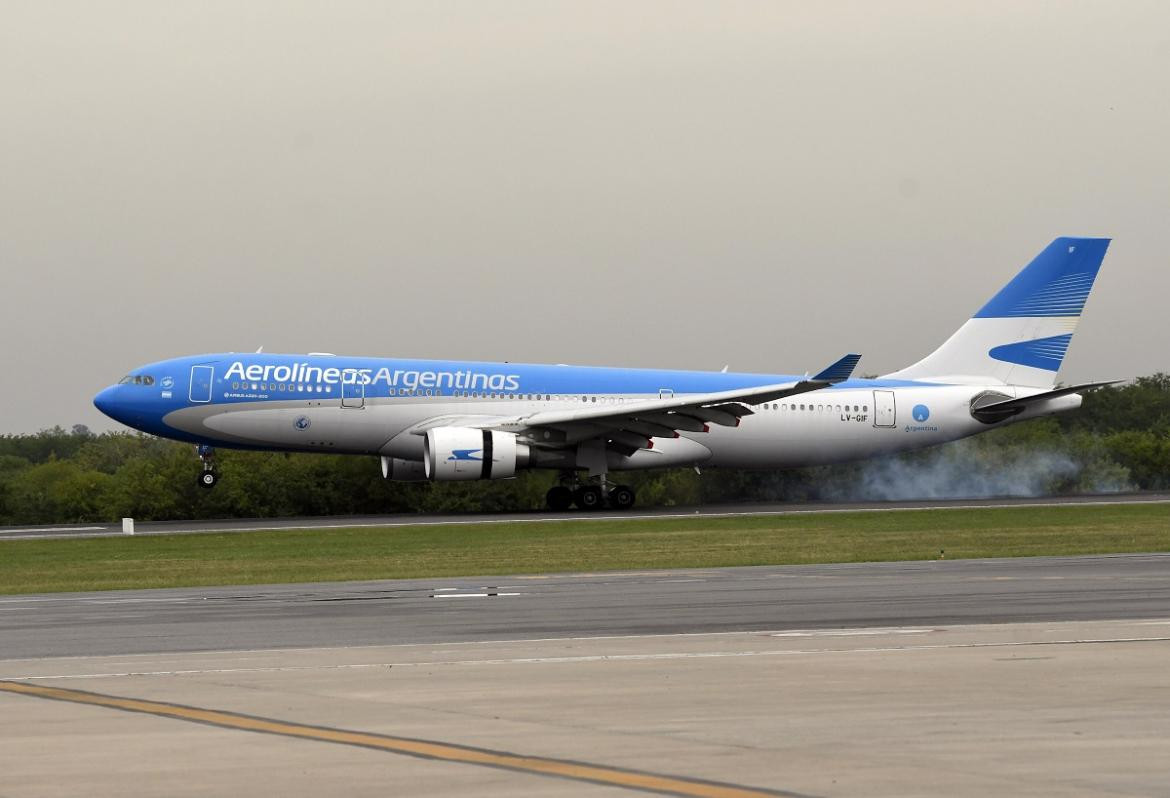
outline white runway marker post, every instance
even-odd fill
[[[134,535],[134,518],[122,518],[122,528],[123,534],[130,535]]]

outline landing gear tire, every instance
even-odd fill
[[[218,476],[212,471],[204,471],[199,475],[198,480],[200,486],[207,489],[213,488],[218,482]]]
[[[601,489],[596,486],[591,485],[578,488],[574,496],[575,503],[579,509],[590,511],[601,509],[604,503],[604,498]]]
[[[625,510],[632,508],[635,503],[635,492],[629,486],[619,485],[610,490],[609,497],[610,504],[614,509]]]
[[[568,487],[562,486],[555,486],[546,493],[546,503],[549,509],[558,512],[569,510],[573,503],[574,499],[573,493]]]

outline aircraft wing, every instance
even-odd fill
[[[543,411],[510,419],[493,427],[522,432],[532,445],[557,448],[595,439],[604,439],[609,448],[627,455],[643,448],[652,448],[654,437],[675,438],[681,431],[706,432],[711,424],[731,427],[738,426],[742,417],[754,414],[750,406],[820,389],[849,378],[861,355],[850,354],[813,376],[791,382],[725,391],[613,404],[602,404],[563,410]]]

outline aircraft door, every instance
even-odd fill
[[[874,427],[893,427],[896,423],[896,416],[895,395],[893,391],[875,390],[873,394],[874,404]]]
[[[189,392],[189,401],[196,403],[203,403],[210,402],[212,393],[214,374],[214,367],[206,365],[191,366]]]
[[[365,391],[365,386],[361,373],[355,370],[346,370],[342,372],[341,395],[341,407],[346,408],[359,409],[364,407]]]

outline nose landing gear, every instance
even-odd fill
[[[213,487],[217,484],[219,478],[214,466],[214,448],[206,445],[197,445],[196,450],[202,464],[202,471],[199,475],[198,480],[198,484],[205,489],[209,489]]]

